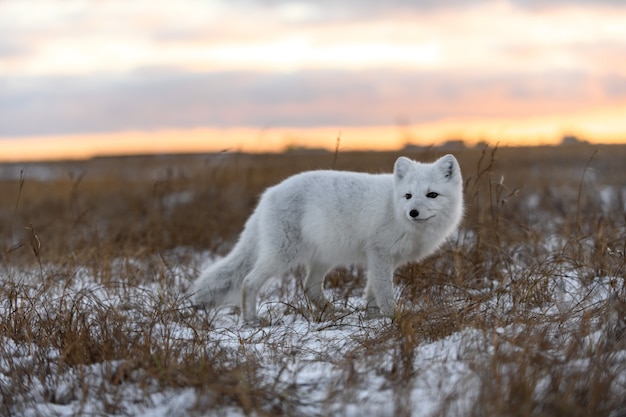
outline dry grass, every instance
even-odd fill
[[[471,149],[455,152],[464,173],[467,213],[462,229],[443,251],[420,264],[407,266],[396,273],[402,311],[395,321],[365,320],[358,308],[364,282],[359,270],[340,270],[327,279],[327,290],[346,313],[332,321],[316,323],[296,279],[273,284],[264,293],[261,308],[273,325],[259,330],[242,328],[231,315],[189,310],[184,292],[210,257],[228,252],[263,188],[299,171],[321,167],[376,172],[390,170],[397,153],[370,153],[192,156],[102,159],[81,162],[1,167],[0,234],[0,415],[133,415],[149,409],[156,415],[329,415],[626,416],[626,290],[624,285],[626,242],[626,147],[579,147],[511,149]],[[433,159],[442,152],[428,150],[407,155],[417,159]]]

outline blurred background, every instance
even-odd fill
[[[0,160],[7,161],[88,157],[98,155],[223,151],[272,152],[305,148],[334,150],[339,136],[342,150],[399,149],[408,145],[429,146],[445,143],[520,145],[560,144],[565,136],[569,142],[620,143],[626,140],[626,3],[621,0],[542,1],[538,0],[392,0],[298,1],[276,0],[132,0],[4,0],[0,2]]]

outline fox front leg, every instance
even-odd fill
[[[381,315],[392,318],[395,316],[397,307],[394,295],[392,282],[393,274],[393,266],[383,258],[378,256],[373,256],[368,263],[367,277],[366,298],[366,303],[368,311],[373,310],[372,313],[377,309],[379,310]]]

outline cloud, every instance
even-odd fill
[[[340,2],[333,0],[303,1],[285,0],[233,0],[229,3],[242,8],[264,8],[273,12],[293,10],[294,16],[300,16],[308,13],[313,16],[323,14],[327,17],[331,15],[351,17],[378,16],[382,13],[396,13],[400,11],[428,11],[446,9],[460,9],[497,3],[510,4],[518,8],[533,9],[569,6],[583,7],[600,5],[623,6],[623,0],[553,0],[549,2],[542,0],[477,0],[469,2],[465,0],[389,0],[382,2],[378,0],[344,0]]]
[[[512,4],[520,8],[539,9],[569,7],[579,7],[584,8],[594,6],[624,7],[624,2],[620,0],[552,0],[548,2],[544,0],[510,0]],[[485,0],[486,2],[491,0]]]
[[[621,76],[617,75],[610,75],[602,79],[602,84],[601,88],[604,93],[607,97],[619,99],[623,99],[626,95],[626,77]]]
[[[0,27],[0,65],[7,62],[25,57],[32,52],[32,47],[22,39],[10,35]],[[0,76],[3,72],[0,66]]]
[[[401,0],[384,1],[356,0],[340,1],[236,0],[211,2],[214,8],[198,8],[196,3],[183,1],[174,3],[159,2],[140,18],[130,13],[119,15],[106,8],[88,13],[88,23],[82,26],[98,29],[100,37],[108,35],[112,45],[120,31],[132,39],[142,35],[145,59],[152,59],[151,65],[165,65],[175,60],[185,68],[244,70],[262,67],[274,70],[279,68],[298,69],[315,67],[334,68],[382,66],[388,65],[421,66],[424,59],[415,59],[415,55],[426,55],[437,65],[446,65],[453,56],[484,55],[511,45],[527,45],[544,49],[583,44],[591,41],[624,43],[623,23],[626,9],[606,11],[602,4],[620,4],[609,1],[548,2],[555,6],[543,7],[543,2],[485,0],[468,2],[464,0],[425,1]],[[106,21],[120,22],[114,26],[95,22]],[[368,57],[355,56],[358,49]]]
[[[546,6],[540,1],[391,0],[387,2],[367,0],[330,1],[242,0],[204,2],[137,0],[132,2],[42,1],[36,15],[24,1],[0,1],[0,137],[214,126],[219,127],[244,126],[254,127],[394,124],[399,118],[415,124],[452,117],[509,117],[575,111],[584,107],[608,105],[626,100],[626,69],[615,64],[626,54],[624,23],[626,10],[619,1],[555,1]]]
[[[126,76],[54,77],[26,82],[15,79],[6,80],[0,91],[0,137],[134,130],[150,130],[207,126],[221,127],[332,126],[360,126],[392,124],[400,119],[418,123],[448,118],[530,116],[571,111],[594,105],[603,105],[626,100],[626,77],[616,75],[598,79],[579,73],[558,73],[533,76],[510,74],[501,76],[392,70],[342,71],[306,71],[293,73],[233,72],[200,74],[160,69],[146,69]]]
[[[271,71],[322,69],[360,69],[392,67],[446,70],[456,67],[467,69],[486,69],[495,72],[563,68],[570,70],[593,66],[592,51],[584,50],[585,44],[624,46],[626,8],[606,10],[598,2],[550,3],[557,5],[543,10],[524,6],[527,2],[485,1],[419,1],[397,0],[386,2],[362,0],[306,2],[279,0],[267,2],[245,0],[205,2],[182,0],[178,2],[136,0],[132,2],[41,1],[42,9],[34,17],[27,3],[10,0],[0,4],[0,41],[14,46],[6,51],[24,51],[9,62],[0,55],[0,68],[4,75],[24,75],[37,76],[128,72],[144,66],[167,66],[201,72],[262,70]]]

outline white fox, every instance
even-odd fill
[[[392,284],[393,273],[396,268],[411,261],[417,261],[433,253],[458,226],[463,215],[463,188],[460,168],[454,156],[445,155],[433,163],[420,163],[402,156],[396,160],[393,174],[373,174],[325,170],[304,172],[288,178],[264,192],[255,210],[248,220],[236,245],[229,254],[203,271],[191,289],[196,304],[211,307],[232,305],[241,307],[245,322],[258,324],[256,301],[261,288],[271,277],[279,277],[298,266],[306,267],[305,292],[311,303],[324,312],[331,307],[323,291],[324,276],[333,268],[343,265],[359,265],[367,268],[366,307],[392,318],[397,311]]]

